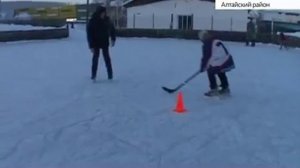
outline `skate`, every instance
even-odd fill
[[[224,89],[219,90],[219,95],[224,96],[230,96],[230,89],[228,88]]]
[[[113,75],[108,75],[108,80],[111,80],[109,81],[113,80]]]
[[[96,77],[91,77],[92,82],[95,83],[96,83]]]
[[[219,96],[220,93],[219,93],[218,89],[213,89],[203,94],[206,96],[209,97]]]

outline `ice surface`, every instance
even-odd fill
[[[277,46],[259,45],[254,48],[246,48],[242,43],[226,43],[235,60],[236,69],[228,74],[233,97],[223,100],[204,98],[203,94],[208,88],[208,81],[206,75],[202,74],[183,89],[187,113],[179,114],[173,112],[177,94],[171,95],[162,91],[161,86],[174,87],[200,67],[201,43],[196,41],[170,39],[120,38],[111,52],[115,74],[115,81],[107,81],[102,57],[97,84],[89,80],[91,55],[87,48],[85,31],[79,29],[72,31],[70,39],[27,42],[0,43],[0,168],[30,168],[39,167],[48,168],[57,167],[61,168],[98,167],[147,168],[151,167],[164,168],[174,167],[209,168],[300,168],[300,115],[299,110],[300,86],[300,50],[280,51]]]

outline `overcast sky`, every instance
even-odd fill
[[[60,2],[75,3],[79,3],[77,2],[82,3],[86,2],[86,0],[1,0],[4,1],[47,1],[56,2]],[[89,0],[91,1],[93,0]]]

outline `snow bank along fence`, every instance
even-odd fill
[[[69,37],[69,30],[66,28],[55,28],[51,29],[35,30],[30,30],[26,31],[22,30],[18,31],[0,31],[0,42],[18,41],[27,40],[39,40],[56,39],[65,38]]]
[[[3,24],[7,24],[24,25],[39,26],[44,27],[61,27],[67,24],[65,19],[40,19],[24,20],[17,20],[13,19],[15,20],[0,20],[0,23]]]
[[[117,34],[118,36],[123,37],[140,37],[161,38],[170,38],[189,39],[194,40],[198,39],[198,34],[199,30],[181,30],[159,29],[118,29]],[[232,31],[208,31],[211,33],[221,40],[226,41],[241,42],[245,42],[246,38],[246,32]],[[267,43],[279,44],[279,36],[277,35],[273,35],[270,33],[259,33],[258,32],[256,41],[258,42]],[[300,47],[300,38],[296,37],[288,37],[289,40],[288,40],[287,44],[292,47]]]

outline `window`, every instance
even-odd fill
[[[193,15],[179,15],[178,18],[178,29],[183,30],[192,30],[193,28]]]

